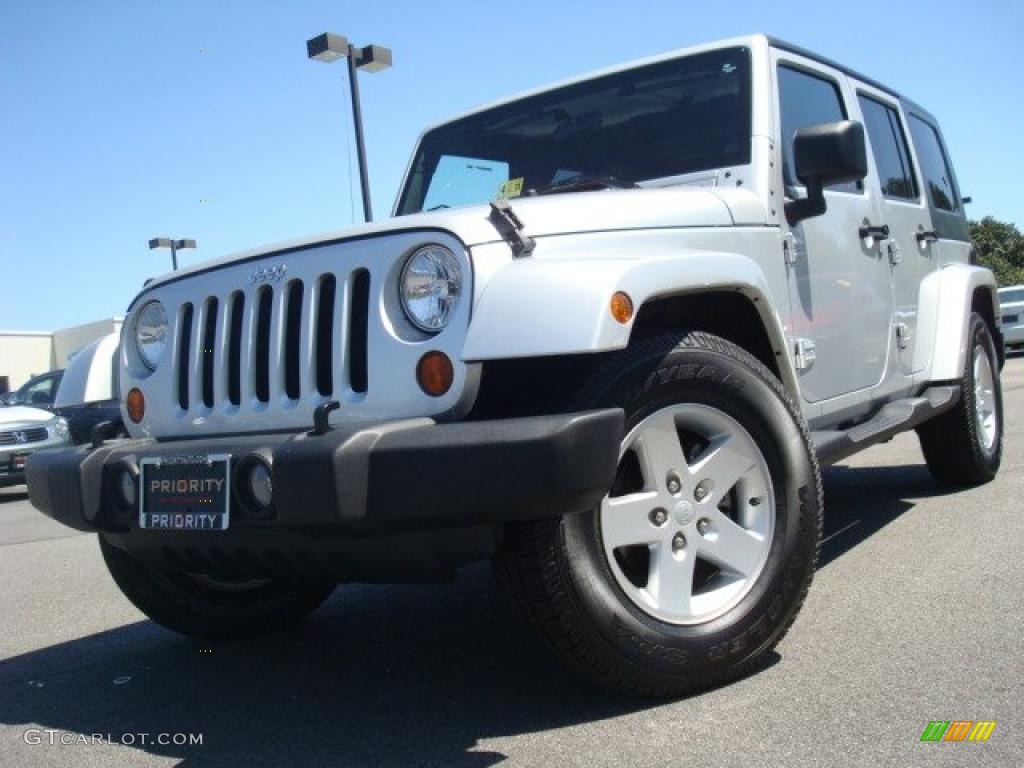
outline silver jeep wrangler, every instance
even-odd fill
[[[132,303],[120,345],[123,415],[130,437],[31,456],[27,469],[32,504],[70,527],[96,532],[109,570],[126,596],[158,623],[191,635],[224,639],[272,630],[303,619],[343,581],[444,581],[463,565],[489,558],[515,611],[569,667],[600,684],[644,695],[675,695],[732,679],[753,668],[792,625],[814,575],[823,515],[819,468],[905,430],[916,429],[929,467],[938,482],[967,486],[992,480],[1001,462],[1003,345],[993,274],[972,264],[963,202],[937,122],[923,108],[879,83],[782,41],[757,36],[714,43],[610,69],[490,105],[424,132],[414,152],[392,219],[232,256],[169,274],[145,286]]]

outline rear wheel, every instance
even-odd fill
[[[152,620],[171,630],[197,638],[226,640],[266,634],[298,623],[325,601],[335,589],[335,584],[291,584],[270,579],[236,580],[159,568],[144,564],[100,536],[100,548],[110,574],[125,596]]]
[[[994,478],[1002,461],[1003,408],[996,350],[987,324],[979,314],[973,313],[970,319],[968,351],[961,381],[961,399],[954,408],[924,423],[917,430],[924,457],[933,477],[941,484],[964,486],[982,484]]]
[[[620,461],[616,482],[598,510],[514,526],[497,561],[496,574],[513,607],[564,662],[586,677],[608,687],[646,695],[680,694],[730,680],[753,668],[781,638],[798,612],[814,572],[821,524],[821,483],[804,424],[778,381],[752,356],[729,342],[701,333],[663,337],[640,342],[595,374],[572,407],[624,407],[627,429],[619,449]]]

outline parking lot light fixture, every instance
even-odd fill
[[[392,49],[376,45],[357,47],[351,44],[345,36],[328,33],[324,33],[307,41],[307,54],[310,59],[327,63],[331,63],[341,58],[347,58],[354,127],[360,179],[364,220],[368,222],[372,220],[372,210],[370,198],[367,162],[366,158],[357,75],[357,70],[361,69],[370,73],[377,72],[392,66]]]

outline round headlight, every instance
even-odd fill
[[[166,311],[160,301],[150,301],[137,314],[135,322],[135,340],[138,353],[145,365],[154,371],[165,349],[168,326]]]
[[[458,261],[452,252],[440,245],[429,245],[419,249],[410,256],[403,269],[400,288],[400,296],[403,309],[410,321],[419,329],[429,333],[437,333],[445,328],[455,311],[462,289],[462,276]]]

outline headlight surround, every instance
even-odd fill
[[[160,302],[155,300],[147,303],[138,311],[134,324],[134,332],[136,349],[142,362],[151,370],[155,370],[165,350],[168,325],[166,310]]]
[[[58,417],[53,423],[53,433],[57,436],[62,437],[67,437],[69,433],[68,421],[63,417]]]
[[[408,257],[402,272],[399,289],[402,308],[411,323],[419,329],[428,333],[438,333],[446,327],[455,311],[462,292],[462,270],[454,254],[444,246],[432,244],[419,248]]]

